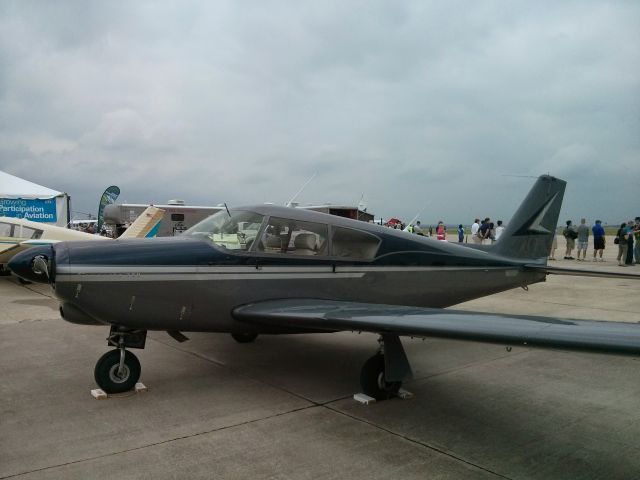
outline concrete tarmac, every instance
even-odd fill
[[[50,289],[44,285],[21,286],[14,278],[1,277],[0,286],[0,478],[40,479],[133,478],[225,478],[478,479],[632,479],[640,477],[640,358],[515,347],[509,352],[504,346],[434,339],[403,339],[416,378],[404,386],[416,395],[410,400],[395,399],[364,406],[351,399],[359,390],[359,369],[377,347],[375,335],[348,333],[260,337],[253,344],[239,344],[223,334],[188,334],[191,340],[180,345],[163,332],[152,332],[143,351],[134,350],[142,365],[142,380],[149,392],[94,400],[93,366],[106,347],[107,328],[72,325],[60,319]],[[640,322],[640,280],[628,280],[551,276],[545,282],[456,306],[470,310],[606,320]],[[640,266],[619,269],[613,261],[597,263],[558,260],[550,264],[640,274]]]

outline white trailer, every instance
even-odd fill
[[[179,200],[171,200],[165,205],[153,205],[165,211],[156,236],[161,237],[173,236],[178,235],[192,226],[211,215],[225,208],[226,207],[194,206],[185,205],[183,201]],[[104,223],[115,229],[118,233],[125,230],[149,205],[145,204],[112,204],[106,206],[104,212]]]

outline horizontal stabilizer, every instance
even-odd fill
[[[308,299],[289,300],[285,299],[259,302],[237,307],[232,312],[236,320],[267,326],[286,327],[301,330],[307,329],[317,331],[365,331],[377,333],[390,333],[409,336],[429,336],[514,345],[563,348],[587,351],[640,355],[640,324],[628,323],[564,319],[543,317],[502,315],[439,309]]]
[[[554,267],[543,265],[538,265],[535,264],[531,265],[525,265],[525,269],[541,271],[544,271],[549,274],[576,276],[596,277],[601,278],[612,278],[623,279],[640,280],[640,275],[631,273],[619,272],[596,271],[570,268]]]

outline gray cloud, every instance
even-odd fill
[[[195,204],[286,202],[314,172],[320,173],[299,199],[304,202],[357,202],[363,192],[372,212],[409,218],[425,208],[425,220],[467,221],[478,214],[508,219],[534,179],[503,176],[553,174],[569,181],[563,216],[619,219],[637,215],[640,180],[640,6],[633,2],[604,3],[600,2],[325,2],[312,4],[284,2],[1,2],[0,6],[0,169],[72,194],[77,211],[94,210],[104,186],[120,184],[123,200],[159,203],[177,196]]]

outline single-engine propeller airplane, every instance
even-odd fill
[[[107,344],[116,348],[101,356],[95,367],[95,380],[106,393],[128,391],[138,381],[141,371],[139,360],[126,348],[144,348],[147,330],[164,330],[179,342],[187,339],[181,332],[228,332],[239,342],[251,342],[260,334],[271,334],[364,331],[380,334],[378,352],[363,364],[360,380],[364,393],[379,399],[392,397],[412,374],[399,336],[435,336],[498,343],[634,354],[640,353],[640,325],[634,324],[478,313],[443,309],[455,304],[510,289],[544,281],[548,273],[581,274],[573,270],[547,267],[546,263],[567,182],[546,175],[539,178],[508,225],[500,241],[491,246],[470,247],[407,234],[400,231],[312,211],[267,205],[222,210],[192,227],[179,237],[101,242],[67,242],[33,248],[14,257],[9,264],[14,273],[28,280],[50,283],[60,301],[61,318],[73,323],[111,326]],[[624,276],[624,274],[590,274],[603,276]]]

